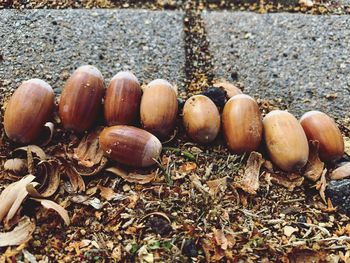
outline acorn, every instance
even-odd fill
[[[229,99],[234,96],[236,95],[243,94],[243,93],[239,88],[232,84],[226,81],[220,81],[213,84],[214,87],[222,88],[226,93],[226,97]]]
[[[90,129],[93,125],[97,118],[98,113],[99,113],[105,89],[103,77],[100,71],[96,67],[89,65],[85,65],[76,69],[67,81],[61,95],[59,105],[59,114],[64,128],[80,133]]]
[[[159,138],[167,138],[171,134],[174,129],[176,119],[178,110],[178,104],[176,96],[176,92],[172,85],[168,81],[160,79],[156,79],[148,84],[146,88],[144,89],[144,93],[141,100],[140,113],[141,122],[144,129],[150,132]]]
[[[305,166],[308,160],[309,150],[308,141],[303,129],[297,119],[291,114],[286,111],[274,110],[267,114],[263,119],[264,135],[267,150],[272,161],[281,169],[288,172],[298,170]]]
[[[106,122],[109,126],[114,125],[131,125],[136,123],[139,115],[140,105],[141,100],[142,92],[139,82],[135,75],[130,72],[124,72],[120,72],[113,77],[106,91],[104,106],[104,114]]]
[[[207,97],[203,95],[194,95],[187,100],[184,106],[183,113],[183,122],[187,133],[190,138],[196,142],[205,144],[213,141],[216,137],[219,131],[220,127],[220,115],[218,110],[214,102]]]
[[[319,143],[319,155],[322,161],[334,161],[340,159],[344,153],[344,141],[341,133],[334,120],[326,114],[322,112],[318,111],[310,111],[301,116],[300,123],[303,128],[308,140],[317,140]]]
[[[224,135],[229,149],[233,152],[239,154],[256,150],[261,144],[263,127],[261,114],[257,102],[250,96],[244,94],[240,94],[232,97],[225,105],[223,112],[222,118]]]
[[[160,155],[162,148],[161,142],[152,134],[144,130],[135,127],[122,125],[113,126],[105,128],[100,134],[99,143],[106,156],[114,160],[123,164],[135,167],[145,167],[150,166],[156,163],[155,161]]]
[[[19,86],[10,99],[7,105],[4,115],[4,128],[6,135],[12,140],[24,144],[30,143],[37,139],[44,125],[48,120],[53,111],[54,103],[54,92],[50,85],[44,81],[39,79],[31,79],[24,82]]]

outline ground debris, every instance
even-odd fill
[[[320,160],[318,155],[319,143],[318,141],[310,141],[309,146],[309,158],[305,169],[304,176],[311,180],[315,182],[316,181],[321,177],[323,169],[324,169],[324,163]]]
[[[264,163],[264,159],[263,159],[261,154],[257,152],[252,152],[249,157],[246,165],[244,174],[242,179],[234,184],[234,186],[239,188],[250,194],[254,195],[258,192],[256,192],[259,188],[259,178],[261,165]]]
[[[35,229],[35,225],[28,217],[24,217],[22,218],[21,218],[18,224],[12,231],[3,233],[0,233],[0,247],[11,246],[20,245],[23,243],[28,241],[31,237]]]

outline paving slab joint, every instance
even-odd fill
[[[188,2],[190,3],[186,6],[184,20],[185,44],[185,54],[186,58],[185,65],[185,71],[187,83],[187,90],[188,96],[198,93],[211,85],[213,78],[214,69],[212,60],[213,58],[209,50],[209,43],[204,22],[201,15],[202,9],[198,7],[198,3]]]

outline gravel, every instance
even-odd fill
[[[104,10],[68,9],[66,10],[0,10],[0,78],[4,90],[10,90],[15,88],[24,80],[31,78],[41,78],[49,82],[58,94],[72,70],[83,64],[92,64],[98,67],[107,81],[120,70],[132,70],[142,83],[147,82],[156,78],[164,78],[183,88],[185,58],[182,27],[183,19],[183,13],[179,11],[120,10]]]
[[[341,118],[350,111],[348,100],[350,93],[350,35],[350,16],[315,16],[311,15],[282,13],[274,14],[258,14],[247,12],[207,12],[203,14],[206,25],[211,51],[214,57],[214,70],[217,77],[226,78],[230,80],[230,76],[238,76],[238,81],[243,83],[245,87],[245,92],[259,98],[274,99],[281,99],[287,108],[299,117],[305,111],[315,109],[324,111],[335,117]]]
[[[339,211],[344,213],[350,216],[350,179],[343,179],[345,180],[334,181],[330,181],[327,187],[326,192],[327,197],[331,198],[332,203],[333,205],[338,207]]]

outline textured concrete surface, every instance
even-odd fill
[[[299,117],[304,111],[315,109],[322,110],[340,118],[349,116],[350,104],[350,16],[314,16],[310,15],[281,13],[264,15],[246,12],[209,12],[203,14],[210,43],[210,48],[214,58],[216,76],[230,79],[232,73],[238,73],[238,80],[244,84],[246,93],[262,98],[281,98],[288,107],[290,111]]]
[[[73,69],[83,64],[92,64],[98,67],[106,79],[109,79],[120,70],[130,70],[134,72],[141,82],[146,82],[155,78],[164,78],[181,86],[183,82],[185,57],[183,38],[183,12],[174,11],[120,10],[84,10],[27,10],[23,11],[11,10],[0,10],[0,79],[5,87],[14,88],[25,79],[37,77],[48,81],[58,92]]]

